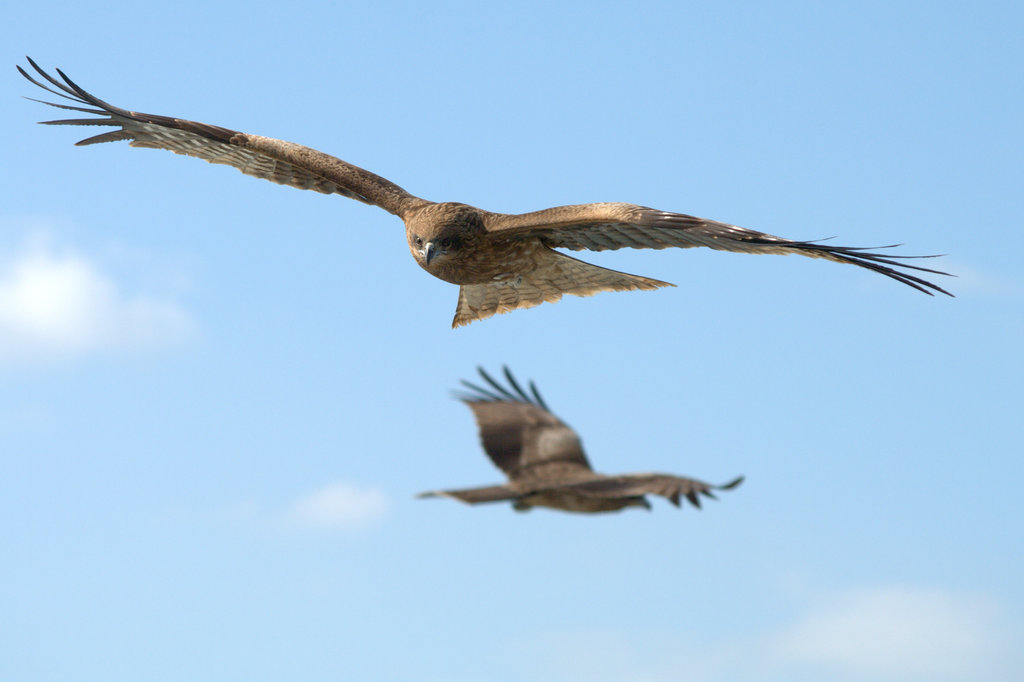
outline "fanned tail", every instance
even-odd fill
[[[452,324],[453,328],[513,310],[537,306],[544,302],[556,302],[564,295],[587,296],[606,291],[652,290],[675,285],[650,278],[607,269],[581,261],[550,249],[544,265],[531,272],[507,280],[483,284],[461,285],[456,313]]]

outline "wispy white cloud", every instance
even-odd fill
[[[294,502],[283,518],[288,524],[314,528],[352,530],[367,527],[384,516],[388,508],[388,497],[377,488],[363,488],[344,481],[338,481],[303,496]]]
[[[82,254],[66,248],[58,249],[50,240],[36,235],[12,255],[0,261],[0,365],[23,361],[36,362],[79,356],[90,352],[128,350],[157,347],[181,342],[194,334],[196,326],[189,314],[176,303],[144,295],[127,293],[92,260]]]
[[[797,617],[742,636],[709,637],[699,626],[683,625],[677,630],[621,629],[545,630],[494,655],[508,658],[507,666],[526,677],[561,679],[577,676],[596,681],[625,679],[659,682],[682,679],[709,682],[752,680],[797,682],[814,681],[986,682],[1024,677],[1024,656],[1019,650],[1020,624],[1009,622],[994,598],[943,590],[906,587],[876,587],[813,595]]]
[[[849,591],[829,598],[779,633],[768,638],[769,649],[776,660],[801,666],[805,664],[853,679],[877,678],[941,680],[965,680],[988,679],[1008,653],[1005,628],[1001,625],[996,604],[988,598],[929,589],[889,587]]]

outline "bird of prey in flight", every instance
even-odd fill
[[[574,512],[590,513],[614,511],[633,506],[651,509],[645,494],[661,495],[678,507],[683,497],[698,509],[701,505],[701,495],[714,498],[713,490],[729,490],[743,482],[742,476],[720,486],[712,485],[699,480],[660,473],[642,473],[609,476],[594,472],[587,459],[578,434],[549,410],[532,381],[527,394],[506,367],[504,371],[509,387],[501,384],[479,367],[479,371],[489,388],[462,381],[473,392],[458,396],[472,409],[479,427],[483,446],[491,461],[508,476],[508,484],[476,488],[425,492],[420,497],[450,497],[471,504],[511,500],[514,510],[525,511],[538,506]]]
[[[563,206],[521,214],[494,213],[458,202],[437,203],[416,197],[389,180],[319,151],[298,144],[183,119],[128,111],[102,101],[77,85],[58,69],[55,78],[27,59],[44,84],[19,67],[21,74],[35,85],[74,104],[34,101],[99,117],[44,121],[56,125],[111,126],[118,129],[81,140],[78,145],[124,140],[136,147],[164,149],[237,168],[243,173],[293,187],[340,195],[380,207],[404,220],[409,248],[417,263],[435,277],[460,286],[453,327],[509,311],[559,300],[565,294],[585,296],[604,291],[647,290],[673,285],[666,282],[594,266],[559,252],[555,248],[598,251],[631,248],[707,247],[718,250],[758,254],[797,254],[865,267],[928,294],[950,292],[914,273],[949,274],[904,262],[913,256],[892,255],[859,248],[790,240],[712,220],[625,203],[597,203]]]

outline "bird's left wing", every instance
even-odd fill
[[[29,81],[52,94],[75,103],[69,104],[33,100],[62,109],[86,113],[98,117],[43,121],[50,125],[111,126],[120,128],[79,141],[77,145],[126,140],[134,147],[165,149],[180,154],[196,157],[212,163],[229,165],[248,175],[297,188],[344,196],[378,206],[400,217],[408,209],[428,203],[387,180],[368,171],[311,148],[277,139],[248,134],[217,126],[188,120],[125,110],[103,101],[82,89],[58,69],[59,80],[44,71],[32,59],[27,58],[30,65],[49,85],[39,81],[18,65],[18,70]]]
[[[536,237],[550,247],[599,251],[626,248],[646,249],[686,248],[703,246],[718,250],[758,254],[796,254],[856,265],[882,274],[930,295],[934,291],[953,296],[941,287],[906,270],[945,275],[949,273],[905,263],[905,259],[928,258],[932,256],[904,256],[878,253],[864,248],[835,246],[816,241],[795,241],[716,221],[624,203],[594,203],[556,207],[526,214],[486,214],[484,223],[489,233],[514,237]]]
[[[686,498],[694,507],[701,508],[701,495],[715,499],[714,490],[728,490],[736,487],[745,479],[741,476],[723,485],[714,485],[695,479],[665,474],[630,474],[614,476],[603,476],[596,479],[563,486],[563,488],[598,497],[614,497],[637,496],[651,494],[663,496],[676,506],[680,506],[681,499]]]

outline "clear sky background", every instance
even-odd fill
[[[911,680],[998,681],[1024,678],[1024,503],[1021,499],[1024,200],[1024,17],[1018,3],[308,3],[185,2],[142,5],[15,3],[3,10],[0,193],[0,678],[12,680],[389,680],[513,682],[528,680]],[[507,213],[588,201],[625,201],[713,218],[792,238],[868,247],[903,242],[899,254],[949,254],[934,263],[960,277],[941,280],[958,298],[930,297],[858,268],[809,259],[685,250],[583,253],[584,260],[676,283],[678,288],[570,299],[451,330],[457,290],[416,267],[395,216],[348,199],[281,187],[193,159],[116,144],[74,148],[92,130],[35,126],[62,113],[20,98],[41,94],[14,71],[26,53],[117,105],[303,142],[385,176],[429,200],[456,200]],[[497,371],[503,363],[536,382],[552,408],[579,432],[600,471],[669,471],[720,483],[744,473],[747,482],[696,512],[653,499],[654,509],[590,517],[413,498],[421,490],[497,483],[502,478],[483,455],[469,410],[449,394],[478,364]]]

